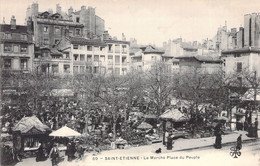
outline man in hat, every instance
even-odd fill
[[[52,166],[57,166],[59,161],[59,156],[60,156],[58,147],[57,143],[54,143],[53,147],[50,152],[49,154],[49,158],[50,157],[52,162]]]

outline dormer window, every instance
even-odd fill
[[[75,32],[76,35],[80,35],[80,29],[76,29]]]
[[[44,26],[43,30],[44,32],[48,32],[48,26]]]
[[[76,19],[77,24],[78,22],[79,24],[80,19],[78,16]]]

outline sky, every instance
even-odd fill
[[[16,17],[17,23],[23,25],[26,14],[26,9],[34,2],[38,2],[40,12],[47,11],[50,7],[55,13],[56,9],[56,4],[60,4],[62,11],[67,12],[67,10],[71,5],[74,10],[80,10],[80,6],[91,6],[96,8],[96,15],[97,15],[105,20],[105,27],[112,36],[116,36],[120,40],[123,32],[127,39],[133,38],[137,39],[138,44],[154,44],[158,46],[162,46],[162,42],[182,37],[184,41],[201,41],[207,38],[212,39],[216,33],[219,26],[224,26],[226,20],[228,29],[235,27],[238,28],[244,25],[244,15],[252,13],[260,13],[260,0],[37,0],[0,0],[0,21],[2,24],[3,17],[5,17],[5,22],[10,24],[10,19],[13,14]]]

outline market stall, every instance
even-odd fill
[[[13,140],[14,151],[18,153],[18,152],[29,151],[36,151],[39,147],[41,143],[46,141],[47,139],[48,141],[48,135],[51,131],[49,127],[45,125],[35,116],[30,116],[32,117],[25,117],[23,118],[12,128]]]

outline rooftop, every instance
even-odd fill
[[[21,33],[22,34],[27,33],[27,26],[20,25],[16,25],[16,29],[11,29],[11,25],[9,24],[0,24],[0,32],[6,32],[17,33]]]
[[[150,45],[149,45],[145,47],[141,47],[140,49],[142,49],[144,54],[155,53],[160,54],[164,54],[164,51],[154,47]]]
[[[192,56],[188,55],[183,55],[185,56],[176,57],[176,59],[194,59],[200,62],[215,63],[220,63],[222,62],[219,56],[215,55],[197,55],[193,56],[192,54]]]
[[[224,54],[239,53],[247,53],[251,52],[260,53],[260,48],[258,47],[242,47],[244,48],[239,48],[228,50],[224,50],[220,53]]]
[[[106,46],[106,43],[102,41],[99,39],[89,39],[78,37],[71,37],[70,40],[72,44],[88,45],[97,46]]]

